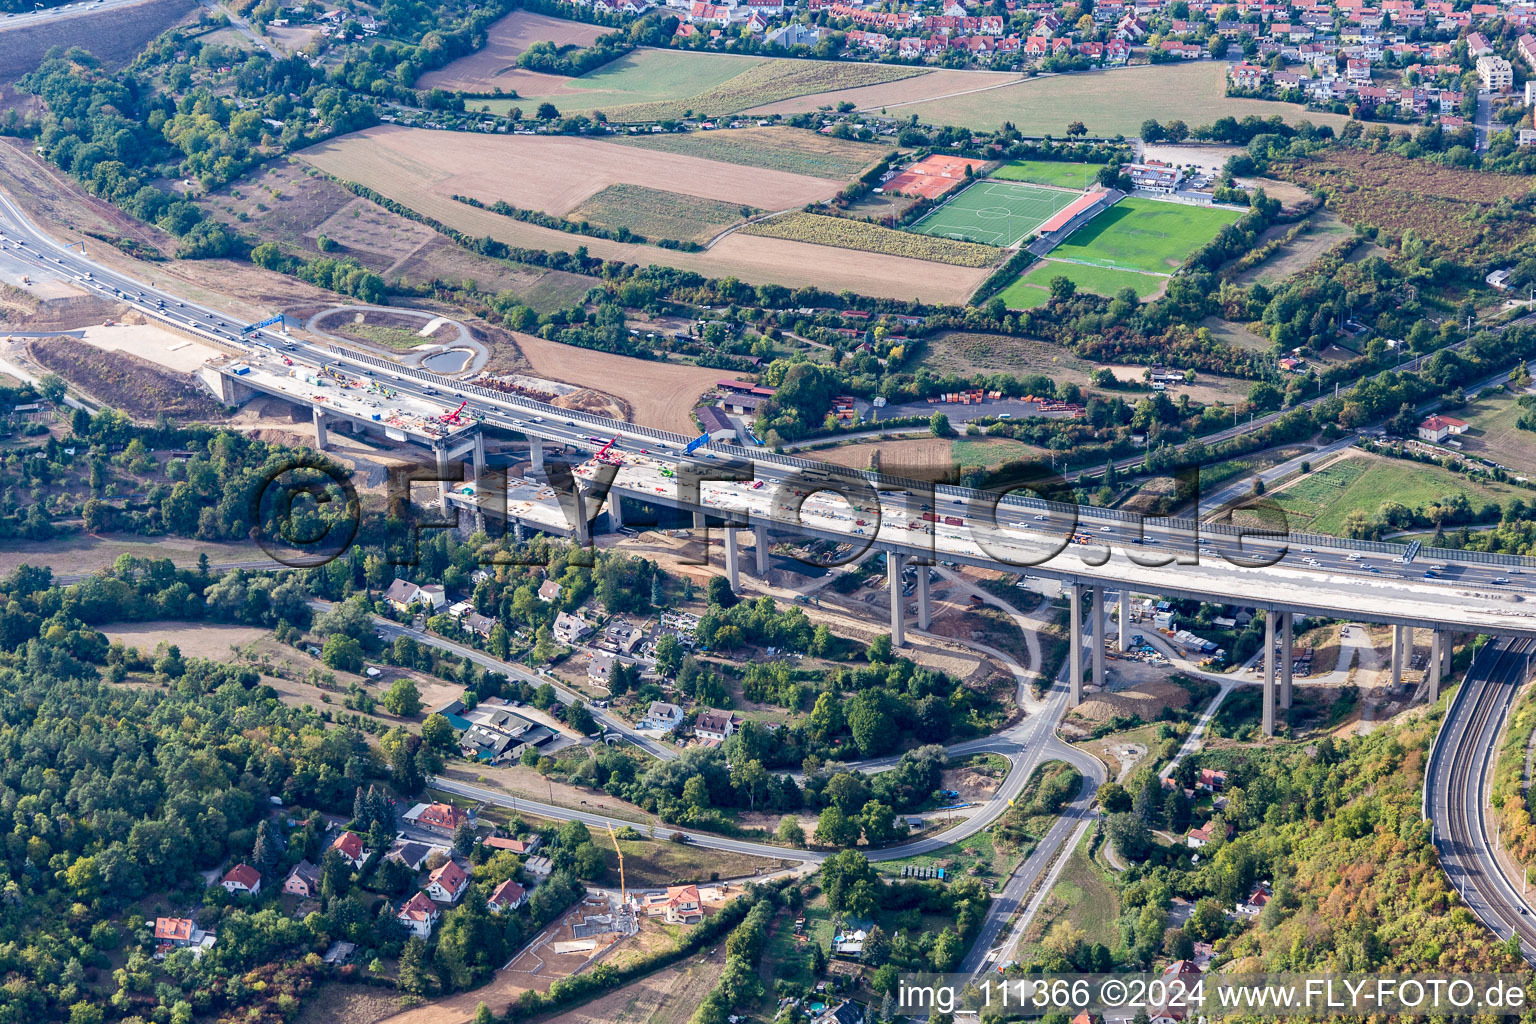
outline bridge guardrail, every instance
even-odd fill
[[[886,475],[775,452],[714,441],[705,447],[722,455],[851,479],[892,490],[911,489],[973,500],[991,500],[997,492]],[[388,359],[330,344],[329,349],[339,355],[407,375],[441,387],[524,408],[540,415],[554,416],[585,423],[602,430],[612,430],[614,420],[580,410],[567,409],[396,363]],[[1091,508],[1093,517],[1127,523],[1142,522],[1152,519],[1177,532],[1231,537],[1266,536],[1262,530],[1205,522],[1187,516],[1156,518],[1116,509]],[[1407,550],[1403,545],[1383,541],[1358,540],[1308,533],[1287,533],[1288,541],[1295,544],[1399,556]],[[1536,567],[1536,557],[1425,547],[1419,554],[1439,560]],[[1081,514],[1083,506],[1009,494],[1001,496],[998,504],[1049,512]],[[689,436],[636,424],[624,424],[625,430],[682,445],[691,440]]]

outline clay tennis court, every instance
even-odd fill
[[[916,162],[882,185],[884,191],[936,199],[968,180],[965,169],[970,168],[973,174],[986,163],[980,160],[942,155],[931,155]]]

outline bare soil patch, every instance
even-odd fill
[[[1097,694],[1080,705],[1073,714],[1095,723],[1107,721],[1117,716],[1138,715],[1144,721],[1155,721],[1165,708],[1183,708],[1189,704],[1189,692],[1176,684],[1165,682],[1138,683],[1133,689]]]
[[[46,566],[57,576],[93,573],[112,565],[123,554],[139,558],[168,558],[181,567],[196,565],[200,554],[206,553],[212,564],[259,559],[266,556],[256,545],[201,541],[175,537],[161,537],[148,540],[128,535],[111,535],[95,536],[84,534],[43,541],[27,541],[11,538],[0,549],[0,573],[6,573],[21,565]]]
[[[719,980],[719,973],[724,963],[724,944],[720,943],[711,954],[700,954],[605,995],[585,1005],[550,1018],[545,1024],[685,1024]]]
[[[210,360],[225,355],[222,351],[149,323],[120,323],[110,326],[93,326],[85,329],[83,341],[106,352],[124,352],[150,361],[167,370],[182,374],[193,372]]]
[[[26,349],[32,358],[101,401],[141,420],[153,420],[163,413],[171,417],[204,420],[224,419],[224,409],[207,391],[184,376],[171,373],[140,357],[121,351],[105,351],[73,338],[61,336],[33,341]]]
[[[296,1019],[294,1024],[372,1024],[398,1011],[400,996],[385,989],[364,985],[329,983],[316,988]]]
[[[783,209],[829,198],[844,184],[840,181],[719,162],[683,154],[616,146],[603,141],[567,136],[529,136],[431,132],[382,125],[307,149],[304,157],[322,169],[346,178],[369,164],[387,168],[412,186],[445,197],[465,194],[489,203],[502,199],[516,206],[561,216],[609,185],[628,184],[733,203],[747,202],[763,209]],[[506,167],[517,167],[517,174],[506,174]]]
[[[609,394],[628,405],[635,422],[687,434],[693,427],[690,413],[702,395],[721,377],[720,371],[708,368],[653,361],[575,348],[517,332],[514,339],[536,375]]]
[[[487,94],[495,92],[528,91],[525,86],[515,86],[520,70],[516,65],[516,58],[536,42],[549,41],[561,47],[569,45],[586,46],[611,29],[519,10],[505,16],[489,27],[484,48],[420,77],[416,87],[420,89],[439,88],[473,94]],[[541,76],[560,82],[559,76]]]

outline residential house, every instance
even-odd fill
[[[764,40],[771,45],[777,45],[787,48],[798,46],[816,47],[826,33],[821,28],[794,22],[768,32]]]
[[[1417,429],[1418,437],[1424,440],[1437,443],[1442,441],[1451,435],[1458,435],[1466,431],[1470,425],[1466,422],[1452,417],[1436,414],[1428,417],[1421,422]]]
[[[430,873],[425,892],[436,902],[452,904],[457,901],[469,884],[470,876],[451,858]]]
[[[227,872],[221,880],[222,887],[231,894],[258,895],[261,887],[261,876],[259,871],[252,866],[245,864],[238,864]]]
[[[1200,58],[1204,52],[1200,46],[1176,41],[1165,41],[1160,44],[1160,49],[1164,52],[1174,54],[1182,60],[1195,60]]]
[[[538,879],[547,878],[553,871],[552,858],[541,855],[528,857],[524,863],[525,870]]]
[[[569,645],[576,643],[593,632],[594,627],[579,615],[575,615],[564,612],[559,612],[556,617],[552,631],[554,639],[559,643]]]
[[[677,704],[659,701],[653,701],[644,717],[639,724],[640,729],[655,729],[663,731],[670,731],[674,729],[681,723],[683,716],[683,711]]]
[[[447,603],[445,590],[441,585],[431,584],[420,586],[402,579],[395,579],[384,593],[385,600],[398,612],[407,613],[419,606],[430,613],[445,607]]]
[[[1468,51],[1468,55],[1474,59],[1495,53],[1488,38],[1482,32],[1472,32],[1467,35],[1466,40]]]
[[[420,870],[421,866],[436,848],[431,845],[407,840],[397,840],[391,847],[386,855],[386,859],[397,861],[414,872]]]
[[[545,580],[538,589],[537,595],[541,601],[547,602],[553,602],[559,599],[561,592],[561,586],[556,580]]]
[[[1245,901],[1238,904],[1235,909],[1240,914],[1251,916],[1259,914],[1268,903],[1272,897],[1269,887],[1264,883],[1259,883],[1253,889]]]
[[[1229,76],[1236,87],[1247,89],[1256,89],[1261,88],[1267,76],[1266,69],[1261,66],[1245,63],[1241,63],[1232,66],[1229,70]]]
[[[451,836],[459,824],[467,822],[472,825],[475,823],[475,812],[471,809],[459,809],[449,803],[417,804],[403,816],[405,821],[424,829],[444,835]]]
[[[487,899],[487,905],[492,913],[499,913],[505,910],[515,909],[526,903],[527,895],[525,888],[514,880],[508,879],[499,884]]]
[[[1514,79],[1512,67],[1508,60],[1501,57],[1488,55],[1477,58],[1476,70],[1485,87],[1491,91],[1501,92],[1512,88]]]
[[[731,10],[728,6],[712,4],[696,0],[692,3],[686,18],[689,24],[710,24],[725,25],[730,21]]]
[[[320,893],[320,872],[317,866],[305,859],[295,866],[283,884],[282,891],[287,894],[308,898],[317,898]]]
[[[468,632],[487,640],[496,624],[495,619],[477,612],[471,612],[463,618],[461,624]]]
[[[606,687],[611,677],[615,659],[609,655],[601,653],[594,653],[589,659],[587,669],[587,675],[589,682]]]
[[[1224,770],[1200,769],[1194,788],[1216,792],[1224,789],[1227,779],[1227,774]]]
[[[812,1024],[865,1024],[865,1010],[861,1005],[850,1000],[843,1000],[834,1006],[830,1006],[814,1017]]]
[[[734,715],[730,711],[706,710],[698,715],[694,727],[695,734],[699,739],[716,743],[722,743],[737,731],[738,724]]]
[[[400,907],[396,914],[397,921],[415,936],[424,940],[429,939],[436,924],[440,918],[441,912],[436,903],[424,892],[419,891]]]
[[[1516,41],[1516,48],[1518,53],[1532,68],[1536,70],[1536,37],[1529,33],[1523,33]]]
[[[702,902],[697,885],[689,885],[668,887],[664,893],[647,893],[643,898],[643,908],[648,916],[663,916],[668,923],[691,924],[703,920]]]
[[[337,851],[349,864],[355,870],[361,870],[368,856],[364,840],[360,834],[350,831],[343,831],[331,844],[330,849]]]
[[[156,917],[154,936],[156,943],[156,959],[163,959],[171,950],[189,947],[196,956],[214,944],[216,938],[215,934],[198,928],[192,919]]]
[[[1208,822],[1203,826],[1191,829],[1186,838],[1186,843],[1189,848],[1199,849],[1209,844],[1216,834],[1214,822]],[[1231,825],[1225,825],[1225,836],[1230,838],[1234,830]]]

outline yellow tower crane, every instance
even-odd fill
[[[621,881],[621,908],[627,907],[627,893],[625,884],[624,869],[622,850],[611,822],[606,822],[607,828],[613,841],[618,858],[619,869]]]

